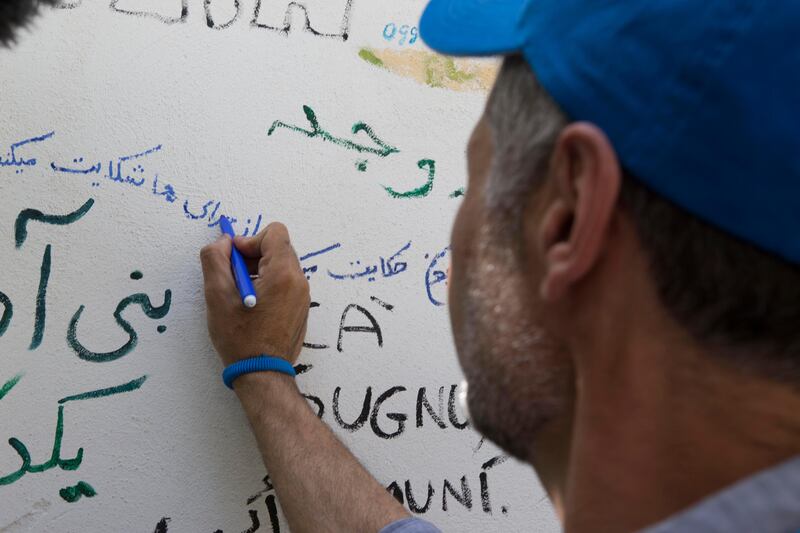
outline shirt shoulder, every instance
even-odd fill
[[[755,531],[762,533],[800,533],[800,455],[789,461],[751,476],[718,493],[707,498],[693,507],[639,533],[678,533],[690,531],[694,533],[751,533]]]
[[[439,529],[433,525],[425,521],[415,518],[407,518],[392,523],[383,528],[379,533],[442,533]]]

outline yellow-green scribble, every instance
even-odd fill
[[[360,58],[372,65],[433,88],[441,88],[457,91],[489,91],[497,74],[498,64],[495,62],[456,58],[440,55],[429,51],[417,50],[402,50],[361,48],[358,53]]]
[[[384,64],[382,60],[375,55],[372,51],[366,48],[362,48],[358,54],[360,58],[375,66],[384,68]]]
[[[467,72],[459,70],[456,66],[454,60],[450,57],[434,55],[427,60],[426,65],[426,84],[432,87],[444,87],[444,80],[445,78],[459,84],[475,79],[475,74],[471,74]]]

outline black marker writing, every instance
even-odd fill
[[[258,530],[260,526],[260,522],[258,518],[257,510],[249,510],[248,513],[250,517],[251,521],[251,526],[247,529],[241,533],[254,533]]]
[[[451,494],[459,503],[468,509],[472,509],[472,493],[465,475],[460,479],[461,491],[457,492],[449,481],[445,479],[442,494],[442,507],[443,511],[448,511],[448,504],[447,493]]]
[[[267,492],[274,489],[274,487],[271,481],[269,474],[268,474],[261,480],[264,484],[265,488],[247,498],[246,505],[250,505]]]
[[[362,398],[358,412],[343,413],[342,406],[345,402],[342,398],[352,398],[353,393],[345,391],[344,387],[338,386],[333,390],[331,402],[334,424],[347,432],[354,433],[367,427],[380,439],[392,439],[398,437],[406,431],[406,420],[416,415],[416,423],[411,427],[422,428],[426,412],[440,430],[453,429],[461,431],[470,426],[468,421],[460,422],[454,403],[451,407],[448,400],[448,414],[445,415],[445,402],[446,386],[439,387],[438,410],[431,405],[425,387],[419,388],[416,395],[416,403],[414,407],[385,412],[387,403],[392,398],[405,402],[408,396],[401,394],[408,390],[403,386],[392,386],[380,392],[373,387],[366,387],[361,395],[354,399]],[[323,418],[325,404],[320,397],[308,394],[304,395],[316,408],[319,417]],[[382,416],[397,424],[390,430],[381,425]],[[453,385],[450,390],[457,389],[458,385]]]
[[[262,6],[262,0],[256,0],[250,22],[250,28],[267,30],[286,37],[294,27],[294,16],[296,12],[304,18],[303,31],[317,37],[346,41],[349,37],[350,15],[352,8],[352,0],[345,0],[343,7],[343,14],[338,26],[338,31],[325,31],[320,28],[318,17],[312,17],[307,2],[292,1],[287,3],[281,20],[270,23],[263,21]],[[189,11],[188,0],[181,0],[173,5],[180,6],[180,12],[174,15],[169,15],[162,12],[126,7],[135,0],[111,0],[110,9],[116,13],[143,18],[154,19],[166,25],[172,25],[186,22],[189,17]],[[239,0],[233,0],[237,13],[228,21],[224,23],[217,23],[210,11],[211,0],[204,0],[206,24],[209,28],[216,30],[223,30],[232,26],[239,19],[240,11]],[[77,7],[81,4],[80,0],[60,7],[72,9]]]
[[[303,348],[312,349],[317,349],[321,350],[323,349],[327,349],[329,346],[326,344],[313,343],[305,341],[303,344]],[[311,301],[309,307],[311,309],[320,307],[320,303]]]
[[[504,462],[510,458],[506,455],[499,455],[483,463],[481,466],[482,471],[479,475],[479,479],[481,494],[481,498],[482,508],[485,513],[490,514],[492,513],[492,509],[490,499],[490,495],[487,471]],[[506,507],[502,507],[503,515],[507,512]]]
[[[440,428],[445,429],[447,426],[444,420],[444,387],[440,387],[438,391],[438,412],[434,410],[427,397],[425,387],[421,387],[418,392],[417,400],[416,419],[416,427],[423,427],[423,408],[425,409],[431,418]]]
[[[370,296],[370,300],[376,303],[388,311],[393,311],[395,306],[384,301],[374,296]]]
[[[345,309],[341,317],[337,345],[337,351],[342,352],[343,339],[344,333],[370,333],[376,335],[378,347],[383,347],[383,337],[381,329],[379,325],[371,313],[364,308],[356,304],[350,304]],[[349,311],[356,310],[366,317],[370,324],[369,326],[360,325],[356,326],[349,325],[345,325]]]
[[[361,428],[366,422],[369,416],[372,397],[372,391],[371,387],[367,387],[361,411],[355,421],[351,423],[346,423],[342,418],[340,413],[339,400],[341,389],[341,387],[336,387],[333,395],[332,408],[335,420],[342,428],[350,432],[354,432]]]
[[[168,517],[164,517],[158,522],[154,531],[154,533],[168,533],[168,524],[171,520],[172,519]]]
[[[165,24],[169,25],[186,22],[189,13],[188,8],[188,0],[181,0],[181,8],[180,15],[176,17],[170,17],[148,11],[126,9],[118,7],[120,0],[111,0],[110,7],[111,10],[122,14],[146,18],[153,18]]]
[[[348,40],[349,34],[350,15],[353,0],[346,0],[343,15],[338,33],[329,33],[323,32],[315,28],[312,24],[308,9],[304,3],[295,1],[289,2],[286,9],[282,26],[271,25],[260,22],[261,11],[262,7],[262,0],[256,0],[255,8],[253,17],[251,21],[251,27],[265,29],[277,32],[284,35],[288,35],[292,28],[293,24],[293,10],[300,11],[305,19],[304,30],[314,36],[337,39],[344,41]]]
[[[266,507],[267,507],[270,519],[271,528],[273,533],[280,533],[280,527],[276,503],[276,499],[274,495],[268,495],[265,500]]]
[[[425,504],[420,507],[417,503],[413,495],[413,492],[410,484],[410,480],[405,480],[405,493],[409,509],[416,514],[424,513],[428,511],[433,501],[434,494],[435,492],[431,483],[428,481],[427,490],[427,496]]]
[[[204,0],[204,6],[206,18],[206,23],[209,28],[217,30],[223,30],[234,24],[240,15],[240,4],[239,0],[233,0],[235,11],[235,13],[229,21],[220,24],[216,22],[211,12],[211,6],[212,0]]]
[[[325,408],[324,404],[320,398],[316,396],[308,394],[303,394],[304,398],[313,404],[316,409],[316,414],[318,418],[322,419],[324,416]]]
[[[407,506],[410,511],[415,514],[424,514],[432,510],[432,505],[435,501],[436,489],[441,487],[440,509],[445,512],[453,512],[452,502],[456,501],[460,505],[459,509],[471,511],[474,504],[472,488],[470,484],[470,477],[463,475],[456,482],[446,478],[439,484],[428,480],[423,486],[425,490],[420,490],[419,485],[415,491],[411,480],[399,481],[393,481],[386,486],[386,490],[400,503]],[[481,494],[481,510],[488,515],[492,515],[491,492],[487,474],[486,463],[478,475]],[[420,501],[420,493],[426,494],[424,505]],[[501,510],[504,515],[509,511],[506,506],[502,506]]]
[[[391,433],[384,432],[378,425],[378,416],[381,407],[384,402],[397,393],[406,391],[406,388],[402,386],[395,386],[381,394],[375,401],[370,419],[370,425],[374,433],[379,437],[385,439],[392,439],[402,434],[405,428],[405,422],[408,416],[403,413],[387,413],[385,417],[397,423],[397,428]]]

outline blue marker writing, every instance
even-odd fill
[[[234,276],[237,288],[242,298],[243,303],[245,307],[250,308],[255,307],[256,303],[256,294],[250,278],[246,264],[240,252],[233,245],[231,259]],[[220,218],[220,227],[222,232],[233,238],[235,234],[229,220],[224,216]]]

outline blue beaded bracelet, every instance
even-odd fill
[[[222,377],[224,383],[229,389],[233,389],[233,382],[241,375],[254,372],[271,371],[286,374],[295,378],[296,373],[291,363],[283,358],[265,355],[255,357],[238,361],[230,365],[223,370]]]

